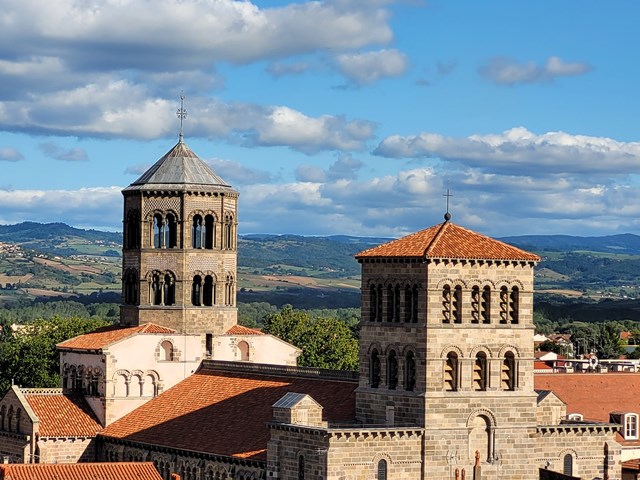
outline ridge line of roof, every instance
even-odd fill
[[[445,229],[450,223],[447,219],[446,221],[439,226],[438,230],[431,241],[424,250],[423,255],[425,258],[428,254],[428,253],[432,246],[435,246],[436,242],[440,239]]]

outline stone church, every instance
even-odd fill
[[[60,343],[62,389],[31,389],[13,387],[0,402],[0,453],[26,463],[44,461],[152,461],[165,480],[177,473],[184,480],[312,479],[353,480],[488,478],[527,480],[546,478],[621,479],[621,448],[616,439],[618,424],[568,420],[566,404],[551,391],[534,390],[533,349],[533,277],[537,256],[454,224],[447,213],[443,223],[359,253],[356,258],[362,266],[359,372],[340,372],[294,366],[300,351],[276,338],[237,325],[236,307],[238,194],[186,146],[181,135],[180,142],[124,191],[123,297],[120,324]],[[65,418],[52,418],[50,409],[67,404]]]

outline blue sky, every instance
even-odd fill
[[[240,194],[240,233],[348,234],[374,236],[397,236],[441,222],[445,207],[444,192],[450,187],[453,222],[489,235],[556,234],[593,235],[640,232],[640,170],[638,62],[640,3],[627,1],[541,0],[524,2],[435,0],[328,0],[323,2],[202,0],[90,1],[4,0],[0,18],[0,223],[63,221],[75,226],[115,230],[121,229],[122,190],[176,143],[180,126],[175,114],[183,89],[188,113],[184,126],[186,143]]]

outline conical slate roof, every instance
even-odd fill
[[[463,259],[496,260],[538,262],[541,258],[536,255],[454,224],[449,221],[443,223],[387,243],[362,251],[355,256],[357,260],[368,258],[397,257]]]
[[[219,176],[184,143],[180,141],[167,153],[124,191],[155,189],[174,189],[185,190],[191,188],[205,188],[218,187],[215,189],[232,190],[230,186]]]

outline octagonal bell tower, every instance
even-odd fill
[[[172,328],[182,333],[220,335],[237,323],[236,293],[237,265],[237,203],[239,194],[221,178],[184,143],[181,133],[179,142],[139,178],[124,190],[122,297],[120,321],[122,325],[137,325],[149,322]]]

